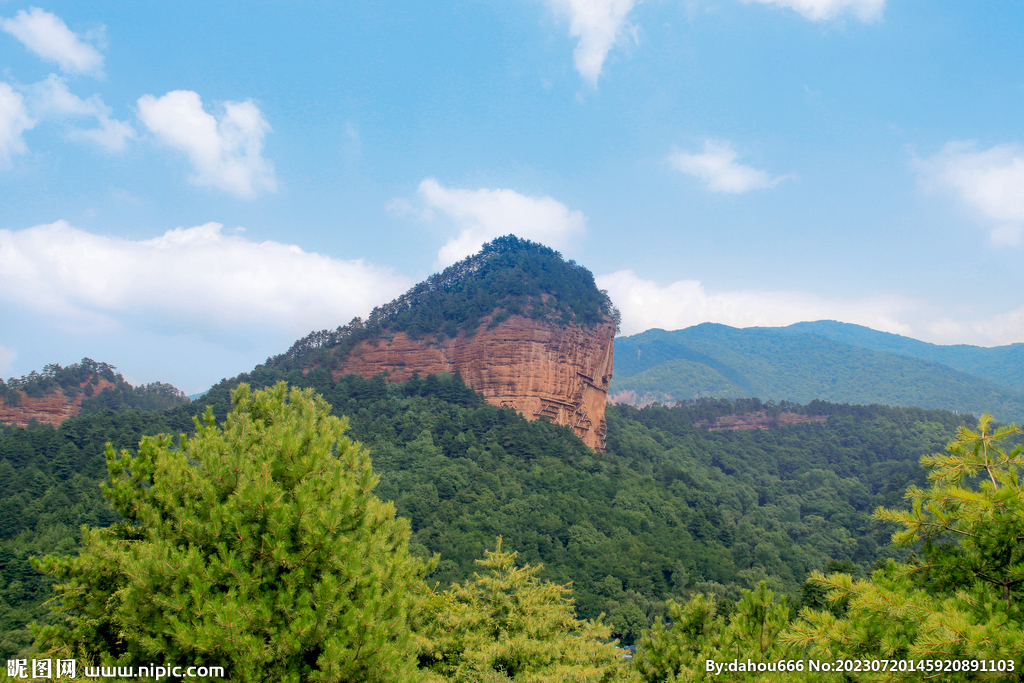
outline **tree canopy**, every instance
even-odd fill
[[[499,324],[515,314],[563,325],[591,326],[612,319],[617,325],[621,317],[606,292],[598,289],[591,271],[571,260],[565,261],[559,252],[534,242],[506,234],[485,244],[479,252],[431,276],[396,299],[373,310],[367,320],[356,318],[347,325],[311,333],[298,341],[284,354],[268,359],[266,366],[287,369],[342,363],[350,349],[361,341],[399,332],[418,338],[423,336],[454,337],[462,330],[471,336],[486,318],[491,326]]]
[[[439,678],[452,683],[478,683],[482,681],[520,681],[524,683],[608,683],[630,678],[621,650],[609,639],[610,629],[602,623],[576,619],[569,587],[539,580],[537,567],[515,567],[516,552],[503,552],[500,537],[495,549],[485,552],[485,559],[476,562],[488,572],[475,574],[473,580],[452,586],[449,590],[434,594],[421,624],[420,664]]]
[[[964,660],[969,668],[943,671],[943,680],[1021,679],[1020,645],[1024,640],[1024,491],[1019,474],[1024,465],[1021,444],[1007,449],[1006,444],[1022,432],[1015,424],[996,429],[989,414],[981,417],[976,431],[962,427],[944,452],[920,459],[929,472],[930,488],[909,487],[906,496],[912,502],[910,511],[881,508],[875,514],[902,526],[892,537],[895,545],[919,547],[919,552],[906,563],[889,562],[874,572],[870,580],[855,580],[848,574],[812,574],[812,580],[828,589],[827,598],[840,608],[840,616],[828,610],[806,609],[784,640],[806,647],[812,656],[912,660]],[[891,680],[896,672],[864,672],[862,680]],[[1006,670],[980,667],[978,662],[1009,663]]]
[[[36,645],[43,653],[79,657],[94,663],[128,665],[151,661],[182,665],[223,665],[237,681],[408,681],[413,669],[407,619],[427,564],[408,555],[408,524],[372,494],[377,481],[365,450],[343,436],[348,422],[330,415],[328,405],[310,390],[291,389],[283,383],[254,393],[244,383],[233,390],[233,408],[220,428],[209,410],[192,437],[143,437],[137,455],[107,447],[110,482],[103,492],[125,521],[106,529],[84,528],[81,554],[76,557],[47,557],[36,564],[62,581],[54,587],[65,622],[38,627]]]

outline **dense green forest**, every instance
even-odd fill
[[[1024,395],[926,358],[929,349],[865,348],[807,331],[737,330],[713,324],[616,340],[616,388],[682,399],[667,405],[609,405],[607,452],[595,454],[566,428],[490,405],[456,375],[414,376],[404,384],[331,373],[353,344],[399,332],[438,340],[521,314],[568,326],[618,322],[616,311],[587,270],[540,245],[506,236],[348,326],[311,334],[284,353],[190,401],[170,385],[129,386],[112,366],[88,360],[0,384],[5,401],[57,391],[84,396],[81,413],[58,426],[0,427],[0,651],[6,658],[72,654],[113,662],[231,663],[234,680],[431,681],[561,681],[626,682],[836,680],[834,676],[789,670],[708,672],[705,662],[747,658],[760,664],[802,657],[984,657],[1009,661],[1024,634],[1024,502],[1020,430],[966,414],[991,409],[1001,418],[1024,414]],[[792,425],[750,430],[708,430],[709,422],[744,414],[809,417]],[[820,330],[902,348],[900,341],[825,327]],[[1007,677],[994,670],[956,673],[950,680]],[[639,645],[637,660],[628,665],[615,642]],[[947,406],[962,412],[879,404]],[[869,671],[850,680],[888,680]],[[95,391],[101,378],[115,386]]]
[[[31,644],[31,636],[25,628],[27,622],[47,618],[43,603],[48,597],[52,580],[32,568],[27,558],[56,552],[63,553],[73,552],[80,542],[80,525],[107,526],[119,520],[97,485],[108,477],[102,453],[108,441],[119,448],[135,448],[143,434],[190,432],[193,424],[186,405],[177,410],[162,410],[147,412],[106,410],[69,419],[58,427],[38,425],[27,428],[0,425],[0,658],[13,655]]]
[[[1019,393],[1024,393],[1024,342],[996,347],[982,347],[963,344],[951,345],[937,345],[890,333],[882,332],[858,325],[833,321],[798,322],[784,328],[768,328],[784,333],[800,334],[805,333],[815,334],[862,348],[887,352],[939,363],[974,376],[984,379]]]
[[[419,449],[420,460],[465,464],[462,474],[535,485],[541,497],[519,494],[521,520],[505,520],[527,554],[563,549],[570,558],[587,557],[586,545],[605,543],[601,573],[622,568],[606,559],[618,552],[639,564],[634,581],[680,580],[650,624],[640,605],[646,588],[608,572],[600,588],[616,609],[607,620],[578,618],[587,606],[574,602],[561,576],[509,552],[507,537],[483,543],[470,578],[428,586],[445,569],[443,556],[428,557],[429,538],[410,543],[413,527],[373,493],[375,479],[367,451],[342,436],[349,428],[312,389],[288,388],[283,380],[264,392],[225,381],[189,437],[144,437],[136,450],[107,448],[105,498],[120,515],[78,507],[79,518],[93,514],[78,557],[71,537],[47,539],[56,553],[33,563],[49,577],[35,587],[37,599],[55,590],[59,611],[43,617],[34,642],[47,656],[76,657],[113,666],[143,661],[228,666],[233,680],[375,681],[599,681],[608,682],[838,680],[832,667],[847,666],[846,679],[1022,680],[1017,659],[1024,632],[1024,492],[1018,475],[1024,463],[1018,427],[999,427],[984,415],[975,431],[961,424],[944,452],[921,458],[929,474],[929,487],[909,486],[913,506],[879,507],[871,519],[892,524],[895,544],[875,551],[870,573],[856,563],[862,540],[842,533],[827,542],[830,517],[848,524],[874,488],[872,503],[893,498],[892,480],[861,482],[818,467],[841,462],[845,474],[891,462],[959,421],[948,413],[814,403],[805,407],[728,401],[621,411],[617,449],[593,459],[566,430],[485,405],[455,377],[436,376],[399,385],[347,377],[335,391],[370,434],[375,419],[395,403],[420,414],[395,430],[415,433],[422,418],[459,424],[453,442],[470,444],[462,458],[438,456],[422,433],[399,450]],[[764,468],[745,485],[732,469],[750,464],[703,458],[705,481],[689,482],[703,459],[686,457],[686,446],[701,437],[692,422],[742,411],[829,414],[828,423],[723,435],[719,457],[738,439]],[[89,415],[66,434],[47,428],[5,431],[4,454],[106,431],[126,440],[139,425],[132,412],[107,412],[105,423]],[[588,480],[605,485],[615,522],[632,526],[608,537],[577,504],[569,521],[549,501]],[[795,534],[826,548],[824,566],[785,596],[787,550]],[[4,575],[5,648],[27,634],[13,621],[32,604],[12,589],[21,579]],[[677,556],[672,572],[659,564],[651,543],[666,524],[704,564]],[[690,572],[742,565],[735,550],[754,541],[751,566],[726,584]],[[540,482],[493,465],[500,448],[523,473],[542,463],[562,487],[541,489]],[[632,620],[641,643],[631,666],[608,638]],[[434,481],[435,506],[474,491],[442,488],[461,473],[452,470]],[[730,479],[745,500],[699,503]],[[212,407],[230,390],[233,408],[220,425]],[[447,508],[453,538],[473,523]],[[667,447],[679,456],[660,469],[649,455]],[[168,432],[187,411],[171,410],[161,416]],[[808,463],[796,444],[811,442],[820,455]],[[842,456],[843,441],[852,441],[863,463]],[[672,493],[690,497],[691,505],[672,507]],[[911,436],[908,443],[893,442],[892,432]],[[587,562],[568,572],[587,577]],[[573,502],[596,502],[585,490]],[[471,448],[484,444],[493,461]],[[492,488],[488,505],[502,504]],[[488,510],[475,512],[479,529]],[[567,539],[558,530],[571,520]]]
[[[633,402],[647,398],[663,402],[706,396],[733,398],[746,397],[803,402],[819,399],[839,403],[900,405],[943,409],[978,415],[988,411],[1003,421],[1024,420],[1024,393],[1015,390],[1020,365],[1012,363],[1000,374],[990,361],[1007,355],[1019,358],[1024,346],[1002,347],[1002,351],[972,347],[980,361],[961,365],[978,369],[989,366],[984,375],[1003,379],[997,383],[941,363],[947,354],[938,350],[955,348],[914,343],[935,353],[912,356],[904,349],[920,349],[907,339],[905,344],[878,337],[851,331],[837,341],[835,326],[813,323],[810,327],[737,329],[723,325],[707,323],[676,331],[652,330],[615,340],[615,371],[610,393],[632,392]],[[875,339],[873,347],[856,346],[855,341],[866,338]],[[903,349],[895,353],[885,344]]]
[[[410,550],[419,557],[441,556],[429,580],[447,584],[471,579],[477,560],[499,535],[523,562],[542,566],[540,579],[572,584],[578,616],[591,620],[603,612],[612,631],[629,642],[663,612],[665,601],[703,592],[733,601],[762,581],[799,604],[808,572],[844,563],[864,575],[880,558],[901,554],[886,545],[892,529],[870,518],[875,506],[897,506],[907,484],[923,484],[918,455],[940,449],[965,419],[950,412],[812,403],[807,406],[764,404],[756,400],[703,400],[675,407],[612,407],[609,411],[609,454],[594,454],[566,429],[525,419],[513,411],[488,405],[456,376],[429,376],[398,385],[346,375],[335,383],[324,368],[304,373],[264,367],[214,387],[201,401],[160,412],[108,411],[70,419],[59,427],[4,428],[0,436],[0,466],[4,471],[0,505],[0,622],[4,655],[21,651],[30,640],[25,621],[46,618],[42,608],[51,580],[30,568],[27,556],[74,549],[80,523],[102,526],[117,519],[96,486],[105,476],[103,443],[133,449],[143,434],[193,432],[192,417],[210,404],[218,421],[227,416],[232,388],[242,381],[261,388],[283,379],[321,393],[337,414],[350,417],[350,435],[367,446],[380,480],[375,492],[411,521]],[[710,432],[693,425],[726,413],[782,410],[829,415],[827,422],[756,431]]]
[[[126,382],[121,374],[115,372],[116,367],[84,357],[81,362],[64,367],[57,364],[46,365],[42,372],[34,372],[20,378],[11,378],[6,382],[0,379],[0,397],[7,405],[16,405],[20,402],[22,391],[27,397],[38,398],[55,391],[62,391],[70,400],[82,394],[81,413],[94,413],[106,410],[156,410],[186,404],[188,400],[181,391],[169,384],[157,382],[135,387]],[[105,387],[97,393],[96,388],[102,379],[115,385]]]
[[[373,310],[367,320],[356,319],[336,329],[313,332],[297,342],[286,352],[267,360],[266,366],[287,370],[317,365],[332,368],[344,361],[349,350],[361,341],[404,332],[413,337],[435,336],[439,341],[446,337],[455,338],[460,330],[471,336],[485,318],[491,326],[499,324],[512,315],[521,315],[562,325],[592,326],[609,319],[618,324],[620,316],[606,293],[597,289],[592,272],[571,260],[565,261],[558,252],[537,243],[507,235],[485,244],[479,252],[430,277],[396,299]]]

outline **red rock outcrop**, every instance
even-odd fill
[[[589,328],[556,325],[519,316],[513,316],[490,330],[484,322],[471,337],[461,330],[456,338],[446,338],[440,343],[433,338],[412,339],[402,331],[374,342],[364,342],[353,348],[341,368],[334,372],[335,380],[343,374],[354,373],[369,378],[383,371],[393,381],[406,381],[417,371],[421,375],[460,372],[465,383],[479,391],[491,405],[512,407],[531,420],[545,418],[556,424],[571,426],[578,437],[595,450],[604,450],[606,433],[605,410],[609,383],[612,376],[614,325],[611,321]]]
[[[807,415],[788,412],[784,412],[770,416],[763,411],[738,415],[729,415],[718,418],[714,422],[702,421],[694,424],[698,427],[706,428],[710,431],[725,430],[734,431],[760,429],[764,430],[779,426],[786,426],[801,423],[826,423],[829,417],[825,415]]]
[[[21,391],[18,405],[11,405],[0,398],[0,422],[25,427],[32,419],[38,423],[58,426],[65,420],[78,414],[83,400],[88,397],[80,392],[71,400],[59,388],[38,398],[31,397]],[[93,396],[108,387],[117,386],[104,379],[99,379],[97,384],[93,386]],[[89,382],[83,382],[82,388]]]

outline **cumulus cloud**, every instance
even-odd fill
[[[242,102],[224,102],[222,115],[215,116],[205,111],[199,95],[192,91],[172,91],[159,98],[147,94],[138,99],[139,118],[162,143],[186,153],[196,172],[190,179],[194,184],[218,188],[244,198],[252,198],[262,191],[276,191],[276,182],[272,163],[262,156],[264,135],[271,130],[256,104],[249,100]]]
[[[745,2],[755,2],[793,9],[808,19],[815,21],[830,20],[848,12],[853,14],[863,21],[870,22],[881,18],[884,10],[886,0],[745,0]]]
[[[97,49],[87,41],[95,36],[86,35],[84,39],[70,30],[62,19],[53,14],[32,6],[28,12],[20,9],[13,19],[6,18],[0,19],[0,29],[14,37],[45,61],[56,62],[64,73],[75,73],[102,76],[103,57]]]
[[[478,251],[484,243],[498,236],[509,234],[540,242],[555,249],[562,249],[575,237],[585,233],[586,219],[582,212],[570,209],[550,196],[529,197],[508,189],[488,189],[470,190],[445,188],[431,177],[422,181],[417,190],[425,209],[419,209],[406,200],[394,200],[389,205],[389,211],[398,215],[413,213],[424,219],[430,219],[436,210],[449,217],[460,230],[459,234],[448,241],[438,252],[438,264],[444,267]]]
[[[342,260],[304,251],[296,246],[270,241],[255,243],[237,234],[225,234],[218,223],[175,229],[148,240],[137,241],[94,235],[60,221],[19,231],[0,230],[0,300],[58,317],[72,328],[83,331],[111,330],[135,324],[172,325],[181,330],[221,334],[243,334],[267,326],[299,336],[313,329],[335,327],[402,293],[412,284],[409,279],[359,260]]]
[[[12,155],[25,152],[27,148],[22,133],[34,126],[36,122],[28,115],[22,95],[14,91],[9,84],[0,81],[0,167],[8,165]]]
[[[97,94],[85,99],[80,98],[69,91],[65,80],[52,73],[48,78],[29,87],[28,105],[33,114],[41,118],[95,118],[98,125],[94,128],[82,129],[72,129],[68,134],[69,138],[89,141],[111,152],[115,152],[123,150],[128,139],[136,137],[136,132],[130,124],[111,118],[112,109],[103,103],[101,97]]]
[[[773,177],[763,171],[737,163],[738,155],[729,142],[707,140],[704,145],[704,153],[692,154],[676,150],[667,158],[674,169],[702,179],[711,191],[727,193],[741,193],[756,189],[773,187],[789,176]]]
[[[569,33],[571,37],[578,38],[577,46],[574,50],[574,60],[576,68],[582,77],[592,85],[596,85],[608,53],[627,28],[627,16],[634,6],[636,0],[550,0],[551,7],[557,14],[567,17],[570,23]]]
[[[993,244],[1020,245],[1024,234],[1024,147],[1014,144],[1001,144],[986,150],[978,150],[975,142],[949,142],[941,152],[927,159],[916,161],[922,184],[928,190],[950,190],[981,219],[993,224],[990,234]]]

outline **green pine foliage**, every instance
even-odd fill
[[[38,516],[30,526],[11,529],[23,538],[54,546],[19,545],[15,573],[0,588],[6,607],[8,652],[26,652],[26,621],[55,619],[33,611],[51,594],[52,577],[32,571],[27,555],[66,554],[77,540],[77,525],[104,526],[120,519],[94,486],[106,476],[102,443],[111,439],[116,449],[135,447],[143,434],[193,432],[192,413],[209,404],[217,420],[225,420],[239,380],[264,388],[282,380],[323,393],[337,415],[350,415],[350,436],[365,443],[374,455],[374,471],[382,478],[374,492],[411,521],[410,553],[425,558],[441,555],[430,581],[468,586],[479,567],[474,562],[498,535],[537,571],[538,580],[572,587],[577,616],[594,621],[602,612],[614,638],[634,644],[657,617],[666,615],[668,599],[683,606],[696,594],[714,595],[722,619],[730,619],[745,590],[755,590],[760,583],[795,607],[824,605],[824,591],[804,583],[809,571],[831,567],[866,574],[879,558],[905,559],[909,551],[886,545],[892,527],[870,515],[875,506],[896,507],[907,484],[926,483],[916,460],[920,453],[940,449],[964,419],[946,412],[815,403],[804,406],[750,400],[704,400],[674,407],[611,407],[608,412],[610,453],[597,454],[587,449],[567,430],[488,405],[455,375],[417,377],[403,385],[346,375],[335,382],[324,367],[304,372],[265,367],[217,386],[197,403],[149,413],[107,411],[70,419],[59,428],[7,429],[0,441],[0,453],[17,474],[8,483],[11,520],[25,507],[64,517],[65,542],[43,533],[50,517]],[[828,422],[743,432],[709,432],[695,424],[730,414],[765,411],[829,415]],[[44,496],[66,474],[80,474],[95,507],[82,510]],[[38,472],[33,478],[20,476],[27,462]],[[28,574],[35,583],[31,595],[23,590]]]
[[[1009,671],[942,672],[942,680],[1022,680],[1020,646],[1024,639],[1024,493],[1019,475],[1024,464],[1021,445],[1011,446],[1021,430],[1013,425],[995,428],[989,415],[983,415],[976,431],[962,428],[944,453],[923,457],[921,462],[929,470],[930,488],[908,488],[909,511],[880,508],[876,514],[903,527],[892,536],[895,545],[919,547],[919,553],[905,563],[890,561],[874,572],[870,580],[856,580],[847,574],[812,574],[812,580],[826,588],[828,600],[842,608],[838,616],[832,611],[806,609],[783,639],[805,648],[811,656],[833,659],[839,657],[990,662],[1013,661]],[[863,672],[856,680],[895,680],[898,674]],[[929,677],[927,671],[914,679]]]
[[[720,599],[702,594],[695,595],[683,606],[670,600],[666,608],[669,624],[659,619],[645,636],[638,652],[637,667],[644,683],[695,683],[701,681],[780,683],[791,678],[793,671],[779,671],[778,663],[789,659],[790,647],[779,637],[789,622],[790,610],[784,597],[779,600],[763,581],[752,590],[744,590],[738,602],[728,610],[732,615],[727,621],[719,612]],[[722,664],[735,661],[744,663],[743,668],[708,671],[708,660]],[[772,665],[773,671],[751,673],[750,664]]]
[[[605,291],[598,290],[591,272],[571,260],[567,261],[556,251],[537,243],[507,235],[485,244],[479,252],[430,277],[393,301],[374,309],[366,321],[356,318],[346,326],[315,332],[296,342],[288,352],[268,360],[266,366],[288,370],[318,366],[334,367],[344,361],[350,349],[362,341],[379,339],[402,331],[415,338],[434,336],[439,341],[446,337],[455,338],[460,331],[472,336],[485,320],[493,327],[515,314],[563,325],[592,326],[610,319],[618,325],[620,316]]]
[[[516,552],[502,552],[502,541],[499,537],[495,550],[485,552],[485,559],[475,561],[486,572],[474,574],[473,579],[431,596],[420,626],[420,665],[434,675],[434,680],[456,683],[479,683],[483,681],[515,681],[525,683],[606,683],[635,680],[615,641],[609,639],[610,629],[601,623],[576,619],[569,587],[539,580],[539,567],[515,566]]]
[[[18,401],[17,392],[25,392],[28,396],[36,398],[56,390],[62,390],[71,397],[80,392],[88,391],[83,385],[94,386],[102,379],[111,382],[123,381],[122,377],[114,372],[116,368],[105,363],[100,363],[84,357],[81,362],[65,367],[55,364],[46,365],[42,372],[34,372],[20,378],[10,378],[6,383],[0,380],[0,398],[14,402]]]
[[[108,476],[103,455],[106,442],[112,442],[118,449],[135,447],[143,435],[164,432],[179,432],[191,429],[192,421],[184,412],[160,411],[145,413],[130,410],[119,413],[108,411],[69,419],[56,428],[49,425],[34,425],[28,428],[0,425],[0,660],[20,654],[24,658],[34,638],[26,626],[31,622],[50,623],[52,618],[44,604],[51,596],[52,578],[33,569],[29,557],[50,554],[70,554],[79,546],[81,524],[105,528],[121,519],[102,495],[97,483]]]
[[[189,403],[187,397],[173,385],[157,382],[133,388],[113,366],[84,357],[81,362],[65,367],[55,364],[46,365],[42,372],[34,372],[20,378],[11,378],[6,382],[0,379],[0,399],[10,405],[19,405],[22,392],[29,397],[38,398],[53,392],[62,391],[70,400],[82,394],[81,413],[96,413],[105,410],[157,410]],[[101,379],[116,385],[96,393],[96,388]]]
[[[46,556],[36,566],[57,577],[58,611],[66,621],[35,628],[40,653],[124,666],[151,661],[181,665],[223,665],[236,681],[407,681],[412,673],[408,617],[425,564],[408,556],[408,523],[395,519],[394,508],[372,495],[376,480],[366,451],[344,436],[347,421],[329,415],[329,406],[311,392],[279,385],[253,394],[244,383],[233,390],[233,409],[219,428],[209,410],[191,438],[143,437],[137,455],[107,447],[110,482],[103,492],[125,521],[106,529],[85,528],[79,557]]]
[[[295,385],[312,387],[351,420],[353,435],[370,447],[381,482],[376,492],[412,522],[414,551],[441,557],[432,579],[447,584],[469,580],[482,551],[499,534],[529,564],[543,567],[540,578],[559,584],[572,583],[578,614],[590,620],[604,612],[615,636],[628,645],[662,613],[666,599],[684,600],[693,592],[709,592],[733,602],[761,581],[796,604],[806,574],[836,561],[850,561],[866,572],[877,559],[898,553],[887,546],[890,528],[871,518],[874,507],[898,503],[907,484],[925,482],[916,460],[921,452],[942,448],[964,419],[948,412],[816,404],[806,406],[765,404],[755,400],[707,401],[672,408],[615,406],[608,409],[610,453],[594,454],[567,430],[485,404],[453,376],[430,376],[399,385],[347,375],[334,382],[325,369],[285,374],[265,368],[244,377],[256,385],[286,378]],[[727,414],[763,410],[829,414],[828,423],[741,432],[709,432],[694,423]],[[217,411],[226,410],[230,382],[205,395]]]

